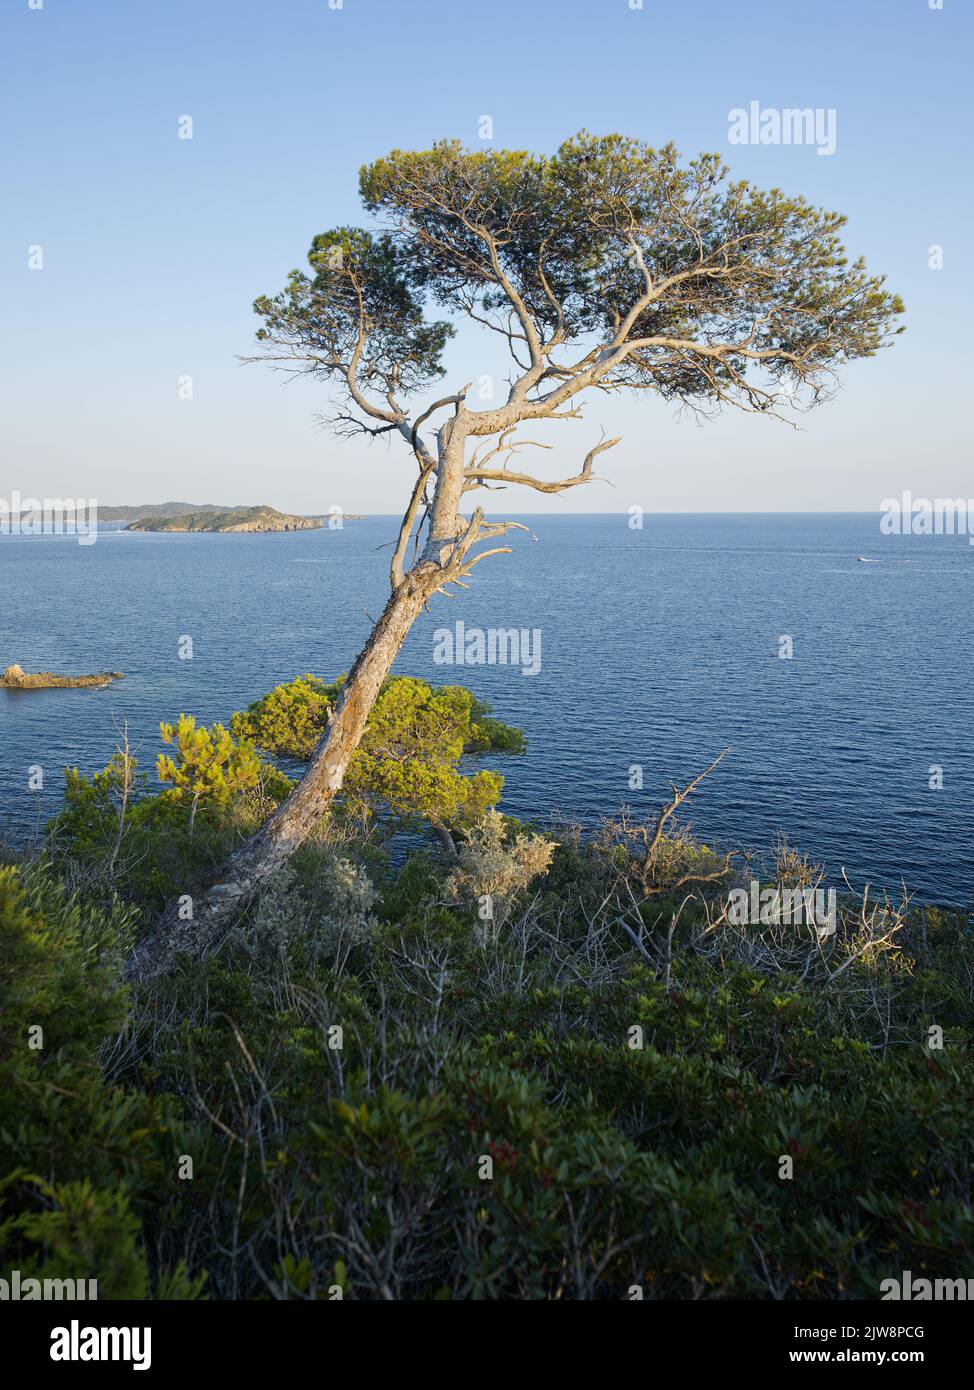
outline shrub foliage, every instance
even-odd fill
[[[459,858],[415,846],[391,860],[374,856],[366,840],[331,822],[244,914],[212,958],[137,990],[120,983],[123,960],[158,896],[204,866],[211,842],[259,816],[261,791],[249,776],[200,812],[191,837],[185,796],[129,796],[118,851],[119,765],[88,781],[73,774],[47,857],[0,871],[0,1236],[3,1262],[29,1273],[98,1279],[101,1297],[292,1299],[624,1299],[637,1287],[648,1298],[877,1298],[883,1278],[963,1276],[974,1236],[970,1199],[974,950],[970,915],[842,891],[834,934],[798,925],[737,926],[724,909],[733,870],[676,828],[647,857],[630,815],[592,835],[561,827],[539,834],[490,810],[460,835]],[[367,761],[409,730],[413,761],[444,727],[458,755],[475,740],[480,711],[469,695],[409,681],[397,685],[359,764],[373,815],[399,817],[402,805]],[[270,739],[263,721],[295,709],[293,739],[303,739],[310,678],[235,723],[234,738]],[[817,870],[785,845],[780,874],[814,883]]]

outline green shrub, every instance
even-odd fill
[[[144,1297],[150,1282],[144,1239],[166,1216],[175,1189],[174,1110],[162,1099],[112,1082],[106,1077],[107,1050],[123,1041],[130,1000],[118,983],[119,968],[132,939],[135,910],[117,904],[106,911],[90,908],[56,881],[44,867],[32,866],[22,872],[0,867],[0,1261],[29,1277],[98,1279],[100,1297]]]

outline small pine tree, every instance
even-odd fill
[[[165,753],[159,753],[156,772],[162,782],[174,784],[169,797],[189,806],[189,832],[192,836],[196,813],[201,803],[223,806],[236,794],[255,786],[259,780],[260,762],[252,744],[244,739],[236,740],[219,722],[210,729],[197,725],[194,716],[180,715],[177,725],[162,723],[159,731],[165,743],[177,749],[179,761]]]

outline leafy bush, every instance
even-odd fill
[[[329,712],[340,695],[341,679],[329,685],[319,678],[308,674],[278,686],[244,710],[232,714],[229,731],[236,738],[247,738],[266,752],[302,760],[310,758],[324,730]]]
[[[393,677],[386,681],[369,716],[365,734],[346,771],[339,802],[349,820],[369,821],[377,816],[391,817],[402,826],[433,825],[447,842],[446,830],[471,827],[499,800],[504,779],[496,772],[480,771],[465,776],[459,769],[463,755],[497,752],[523,753],[524,734],[491,717],[490,708],[461,686],[435,689],[413,677]],[[233,715],[230,728],[235,737],[250,740],[266,752],[305,759],[310,757],[324,729],[328,715],[340,695],[343,677],[330,685],[308,674],[280,686],[242,712]]]
[[[482,821],[473,829],[460,853],[458,866],[445,881],[444,888],[448,901],[459,902],[473,897],[481,907],[481,917],[497,931],[504,925],[516,897],[549,868],[555,847],[554,843],[540,835],[517,833],[509,836],[505,819],[498,811],[487,811]]]

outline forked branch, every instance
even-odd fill
[[[536,478],[532,475],[514,472],[508,469],[490,469],[475,467],[466,471],[467,486],[492,481],[526,486],[543,493],[555,494],[595,479],[592,469],[596,457],[620,442],[619,436],[601,442],[589,451],[585,458],[580,472],[568,478],[552,481],[548,481]]]

